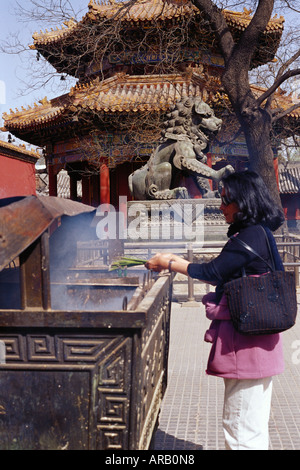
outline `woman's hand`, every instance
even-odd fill
[[[156,272],[160,272],[163,270],[168,269],[169,262],[172,258],[174,256],[170,253],[158,253],[145,263],[145,267]]]
[[[158,272],[169,269],[169,262],[172,261],[171,270],[172,272],[176,272],[181,273],[187,275],[187,269],[190,262],[177,255],[170,253],[157,253],[157,254],[150,259],[150,260],[145,263],[145,268]]]

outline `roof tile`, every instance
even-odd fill
[[[296,194],[300,193],[300,165],[289,167],[290,166],[284,167],[280,165],[279,170],[279,188],[281,194]]]
[[[76,22],[73,18],[65,22],[63,27],[52,30],[33,34],[34,44],[30,46],[33,49],[38,48],[38,45],[48,44],[58,41],[75,32],[76,29],[89,23],[104,18],[125,21],[143,22],[150,21],[159,17],[160,20],[164,20],[178,17],[194,15],[201,15],[199,9],[192,4],[189,0],[139,0],[135,3],[127,2],[101,1],[91,0],[89,4],[89,10],[81,21]],[[251,20],[251,11],[244,9],[244,12],[239,12],[224,10],[224,16],[228,24],[237,29],[244,30]],[[285,18],[276,16],[271,19],[266,28],[266,33],[282,32]]]
[[[96,79],[85,84],[79,83],[67,94],[49,101],[45,99],[33,108],[13,111],[9,114],[3,113],[5,130],[32,128],[38,126],[42,127],[58,120],[70,119],[71,114],[81,110],[81,109],[95,111],[99,113],[134,112],[147,109],[154,111],[165,111],[177,100],[184,96],[201,96],[206,102],[209,89],[205,89],[205,83],[199,83],[199,74],[190,72],[183,74],[132,76],[122,73],[103,81]],[[277,99],[276,106],[280,105],[283,109],[287,109],[294,104],[290,96],[281,95]],[[252,90],[258,97],[264,90],[253,85]],[[291,114],[294,119],[299,119],[300,113],[300,107]]]

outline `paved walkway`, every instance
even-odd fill
[[[155,445],[155,450],[224,450],[224,442],[221,422],[222,418],[223,396],[223,379],[207,376],[205,371],[210,345],[203,341],[204,333],[210,322],[205,318],[204,309],[202,303],[177,303],[173,302],[172,307],[170,351],[168,377],[168,386],[164,399],[161,411],[159,428],[156,434]],[[297,324],[291,329],[283,334],[286,368],[284,374],[274,377],[273,384],[273,396],[270,423],[270,450],[300,450],[300,304]]]

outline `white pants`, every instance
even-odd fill
[[[225,436],[225,445],[227,450],[268,450],[269,444],[269,420],[271,404],[272,388],[272,377],[267,378],[246,380],[224,379],[225,389],[223,415],[223,428]]]

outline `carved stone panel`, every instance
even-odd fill
[[[101,327],[77,325],[77,311],[67,315],[68,323],[56,328],[52,312],[12,311],[4,312],[5,321],[0,332],[1,357],[0,364],[0,450],[20,449],[27,450],[89,450],[135,450],[148,448],[155,425],[166,384],[170,305],[170,276],[160,276],[138,305],[139,310],[122,312],[104,313],[100,321],[106,324],[108,316],[115,326]],[[91,319],[94,326],[102,313]],[[80,321],[85,321],[81,312]],[[35,326],[29,327],[31,320]]]

